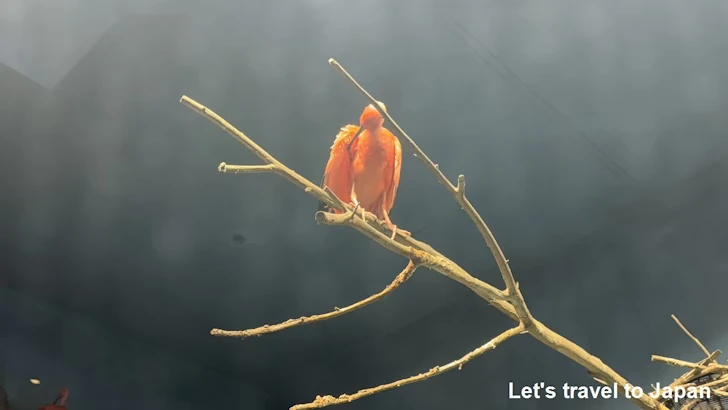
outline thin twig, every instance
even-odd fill
[[[699,347],[705,354],[706,356],[710,356],[710,353],[702,343],[685,328],[685,327],[673,313],[671,316],[672,318],[676,323]]]
[[[410,261],[406,267],[399,273],[391,283],[380,292],[348,306],[341,308],[337,308],[333,311],[321,314],[291,319],[284,322],[272,325],[266,325],[251,329],[243,330],[232,330],[212,329],[210,333],[214,336],[240,338],[255,336],[276,332],[293,327],[305,324],[332,319],[346,314],[366,306],[382,298],[392,292],[409,279],[414,273],[417,267],[416,263]]]
[[[400,387],[405,385],[422,381],[454,369],[460,370],[464,364],[490,350],[494,349],[504,341],[523,332],[525,328],[522,324],[518,326],[510,329],[497,336],[485,344],[470,352],[461,358],[442,366],[435,367],[426,372],[413,376],[375,387],[361,390],[353,394],[343,394],[338,397],[328,396],[317,396],[313,402],[295,405],[290,408],[290,410],[301,410],[316,409],[341,404],[348,403],[378,393]]]
[[[475,225],[491,251],[504,281],[511,302],[516,310],[519,320],[529,328],[533,319],[518,288],[506,258],[489,228],[481,216],[470,202],[465,195],[465,175],[458,176],[458,185],[454,186],[439,168],[422,150],[406,132],[401,128],[387,111],[383,110],[379,102],[353,78],[351,74],[332,57],[328,63],[339,71],[363,94],[369,99],[376,108],[400,134],[409,146],[414,150],[416,155],[434,174],[440,183],[450,192]]]
[[[272,164],[262,165],[229,165],[222,161],[218,167],[218,171],[221,173],[230,173],[234,174],[247,173],[265,173],[274,172],[277,170],[276,166]]]
[[[728,365],[723,365],[716,363],[711,363],[707,365],[706,370],[707,371],[714,372],[719,371],[724,372],[728,371]]]
[[[683,367],[695,369],[704,370],[707,366],[698,364],[671,358],[657,355],[652,355],[650,360],[657,362],[661,362],[672,366],[679,367]]]
[[[721,385],[728,383],[728,375],[724,373],[724,375],[717,379],[707,383],[701,384],[701,386],[706,387],[713,387]],[[727,386],[721,386],[720,389],[723,389]]]
[[[599,383],[603,385],[609,385],[606,382],[596,377],[592,377],[593,379],[594,380]]]

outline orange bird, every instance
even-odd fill
[[[368,211],[387,224],[393,231],[392,238],[399,232],[405,235],[411,235],[408,231],[398,230],[396,225],[392,223],[389,214],[394,205],[400,180],[402,160],[402,148],[399,139],[387,129],[383,127],[384,119],[382,115],[371,103],[363,111],[360,117],[360,126],[348,125],[341,128],[331,148],[330,157],[323,176],[321,187],[327,187],[341,200],[361,209],[363,219]],[[319,203],[319,211],[327,208],[324,203]],[[386,111],[384,104],[379,102],[382,109]],[[332,211],[340,213],[337,209]]]

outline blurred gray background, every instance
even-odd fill
[[[460,172],[468,177],[469,196],[494,231],[537,318],[597,356],[638,386],[671,381],[681,370],[650,362],[651,353],[698,361],[701,353],[668,317],[673,312],[711,349],[728,348],[722,292],[727,287],[728,119],[725,115],[728,62],[728,3],[722,1],[628,0],[474,1],[232,1],[6,0],[0,4],[0,277],[0,380],[16,403],[33,408],[52,400],[59,387],[70,388],[70,409],[283,409],[321,394],[339,395],[411,375],[454,360],[513,324],[461,285],[425,270],[383,301],[341,318],[245,341],[209,337],[210,327],[247,328],[341,307],[381,290],[407,262],[350,230],[315,225],[316,201],[275,175],[220,175],[215,169],[222,160],[232,164],[258,163],[240,144],[177,101],[184,93],[215,110],[295,170],[316,183],[320,179],[334,135],[343,124],[355,122],[367,101],[326,62],[334,56],[375,96],[453,181]],[[508,383],[593,384],[584,369],[529,337],[522,335],[455,372],[346,405],[343,409],[622,409],[632,406],[625,401],[508,401]],[[492,257],[460,208],[405,146],[403,174],[393,219],[485,281],[502,286]]]

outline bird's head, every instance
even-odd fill
[[[382,126],[384,122],[384,119],[381,113],[375,108],[373,104],[369,104],[369,105],[365,107],[361,115],[360,120],[360,126],[365,129],[369,129],[378,128]],[[382,102],[378,102],[379,105],[382,111],[386,112],[386,106]]]

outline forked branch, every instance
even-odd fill
[[[593,378],[606,383],[616,383],[623,387],[628,384],[627,380],[582,348],[548,328],[533,317],[529,311],[508,264],[491,231],[465,195],[465,179],[462,175],[458,177],[457,186],[453,186],[440,170],[401,128],[387,112],[382,112],[378,103],[342,66],[332,59],[330,64],[340,70],[373,104],[401,135],[416,154],[454,197],[474,223],[492,252],[506,286],[504,292],[474,277],[454,262],[427,244],[409,236],[397,235],[391,239],[391,230],[381,221],[373,219],[362,220],[349,206],[338,199],[330,190],[322,189],[283,164],[214,112],[186,96],[179,101],[207,118],[243,144],[263,161],[265,165],[232,166],[222,163],[219,168],[220,172],[243,173],[271,172],[279,174],[318,200],[345,213],[341,214],[316,212],[316,221],[322,224],[352,227],[385,248],[406,258],[416,265],[426,267],[462,284],[502,312],[518,322],[519,326],[504,334],[467,355],[461,360],[421,375],[338,398],[326,396],[308,404],[320,407],[347,402],[405,384],[423,380],[455,367],[492,348],[498,343],[517,333],[526,332],[544,344],[568,357],[583,366]],[[303,318],[268,327],[265,331],[254,329],[237,333],[238,337],[254,334],[264,334],[302,324],[339,316],[338,311],[318,316],[316,320]],[[641,408],[667,410],[665,406],[647,395],[630,399]],[[361,307],[366,300],[352,306]],[[317,407],[293,407],[300,409]]]

